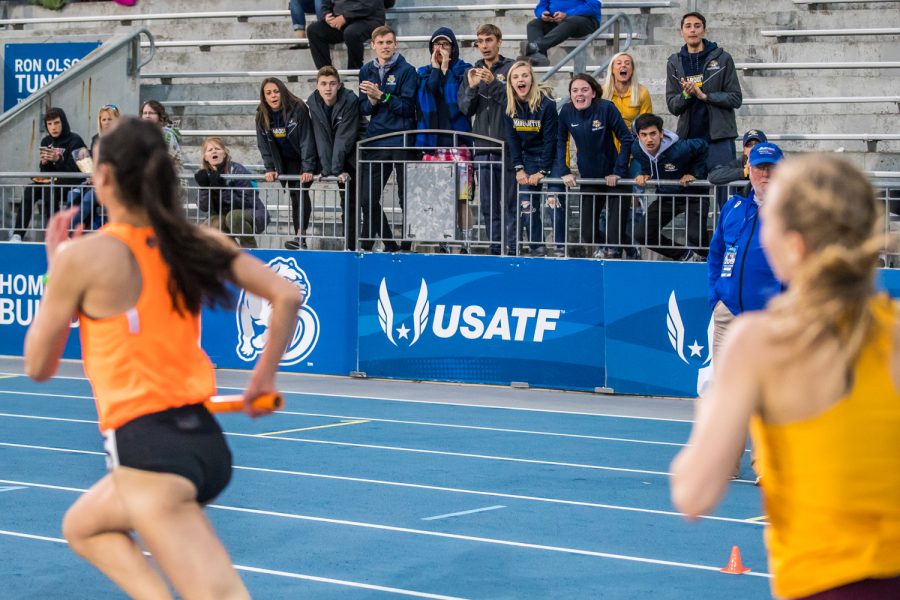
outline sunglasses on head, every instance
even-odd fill
[[[105,104],[99,108],[101,109],[99,110],[114,110],[118,111],[118,109],[117,105],[113,104]]]

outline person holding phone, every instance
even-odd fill
[[[76,161],[76,150],[85,149],[85,144],[81,136],[71,131],[65,112],[61,108],[52,107],[44,114],[44,123],[48,134],[42,138],[39,151],[39,171],[50,174],[63,172],[79,173]],[[52,180],[50,176],[33,179],[34,183],[26,187],[23,194],[22,204],[16,216],[14,229],[9,242],[24,242],[26,230],[31,224],[35,206],[41,207],[41,221],[36,224],[38,228],[43,229],[51,213],[58,211],[67,193],[74,187],[81,183],[78,179],[65,179],[60,186],[49,186]]]

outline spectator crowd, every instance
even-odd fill
[[[752,130],[743,137],[744,153],[737,159],[735,110],[741,106],[742,95],[733,60],[724,49],[706,38],[706,19],[698,12],[686,13],[679,22],[684,45],[666,61],[666,101],[668,112],[678,117],[676,132],[665,129],[639,76],[635,57],[623,51],[613,56],[602,83],[585,73],[575,74],[569,83],[569,99],[558,109],[550,87],[538,80],[532,67],[548,64],[547,51],[569,38],[587,36],[601,25],[599,0],[539,0],[518,61],[502,55],[503,32],[491,23],[476,29],[477,62],[467,63],[453,30],[441,26],[429,37],[429,64],[416,68],[399,53],[396,33],[383,23],[391,0],[291,0],[291,15],[298,38],[306,38],[318,71],[314,91],[305,100],[293,94],[282,80],[271,76],[261,83],[255,118],[257,143],[267,182],[279,181],[289,194],[291,238],[284,243],[287,249],[306,249],[313,207],[309,187],[320,177],[334,178],[343,188],[341,211],[349,249],[371,250],[379,237],[386,251],[407,251],[412,247],[406,234],[397,239],[382,204],[384,191],[392,175],[401,212],[408,203],[408,164],[417,160],[452,164],[455,232],[452,245],[467,254],[479,217],[492,254],[525,252],[535,256],[575,256],[636,257],[636,246],[645,246],[672,260],[705,260],[711,237],[707,222],[713,196],[706,187],[689,185],[697,179],[723,183],[747,177],[747,159],[753,146],[766,140],[764,132]],[[21,241],[25,235],[38,206],[42,218],[65,205],[82,207],[72,225],[94,230],[103,224],[102,208],[95,203],[89,181],[50,186],[54,173],[85,171],[94,147],[119,116],[118,108],[110,103],[99,110],[96,134],[87,150],[81,137],[71,131],[64,110],[52,107],[45,115],[46,136],[40,144],[40,171],[48,173],[27,187],[10,240]],[[209,225],[231,234],[239,245],[253,248],[272,220],[246,167],[232,159],[228,145],[219,136],[204,139],[195,180],[200,189],[197,202]],[[158,124],[178,170],[182,166],[181,135],[157,100],[143,102],[139,115]],[[348,69],[359,69],[358,93],[346,87],[331,60],[329,45],[342,42],[347,45]],[[683,218],[683,243],[672,238],[677,217]],[[578,202],[578,224],[568,222],[570,202]],[[364,142],[365,164],[357,165],[357,143]],[[716,261],[729,260],[728,251],[717,246]],[[762,196],[746,189],[741,197],[751,201]],[[714,198],[721,210],[728,196]],[[364,60],[366,39],[373,56]],[[545,229],[552,231],[552,244],[545,239]],[[306,14],[317,18],[307,26]],[[445,242],[437,250],[451,252]]]

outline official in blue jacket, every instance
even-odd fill
[[[416,101],[416,71],[397,51],[396,34],[386,25],[373,30],[371,46],[376,58],[362,66],[359,74],[360,98],[360,113],[370,117],[365,140],[387,134],[415,129]],[[399,204],[403,208],[405,196],[405,162],[415,158],[414,154],[405,148],[407,142],[401,134],[365,143],[366,147],[376,147],[382,149],[362,151],[359,164],[360,182],[359,194],[362,217],[360,236],[360,248],[367,251],[372,249],[375,237],[381,236],[386,251],[398,251],[402,248],[394,241],[390,225],[382,209],[381,199],[384,187],[392,172],[396,173]]]
[[[551,174],[555,157],[558,116],[555,102],[550,96],[553,88],[536,82],[531,64],[526,61],[519,61],[511,67],[507,80],[506,138],[519,192],[517,236],[524,224],[528,229],[532,256],[546,256],[541,209],[541,180]]]
[[[719,351],[726,329],[736,315],[749,311],[762,310],[771,298],[782,291],[782,285],[777,279],[760,244],[760,207],[764,200],[771,175],[776,165],[784,157],[782,152],[776,144],[764,143],[752,147],[748,159],[751,190],[747,197],[737,194],[730,197],[723,208],[710,247],[708,261],[709,300],[713,313],[715,328],[713,347],[714,357]]]
[[[632,157],[640,166],[640,174],[635,179],[636,185],[643,186],[652,180],[656,181],[677,180],[680,185],[659,185],[657,189],[657,199],[648,207],[644,229],[637,232],[636,239],[658,253],[675,260],[688,261],[695,254],[692,250],[677,246],[675,241],[661,232],[679,214],[685,214],[685,229],[686,245],[695,247],[699,256],[705,256],[708,237],[707,220],[710,204],[709,195],[694,193],[687,186],[695,180],[706,178],[707,143],[699,139],[682,140],[673,132],[663,129],[663,119],[648,112],[635,119],[633,126],[637,138],[632,145]]]
[[[569,140],[574,141],[577,151],[577,163],[580,176],[585,179],[606,179],[606,185],[581,184],[580,223],[580,246],[573,255],[583,256],[585,245],[605,243],[617,246],[625,234],[625,220],[621,212],[622,194],[629,195],[629,186],[616,187],[618,180],[628,176],[630,150],[634,139],[617,108],[611,101],[602,99],[602,90],[598,82],[588,74],[578,74],[569,82],[570,101],[560,110],[554,175],[563,178],[567,187],[575,187],[576,181],[569,168]],[[599,217],[605,205],[608,211],[608,232],[599,229]],[[554,225],[565,220],[565,203],[561,202],[554,214]],[[621,140],[620,151],[616,150],[614,138]]]

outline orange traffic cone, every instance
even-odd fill
[[[752,570],[743,566],[738,546],[736,545],[732,548],[727,568],[720,569],[720,572],[732,574],[744,574]]]

